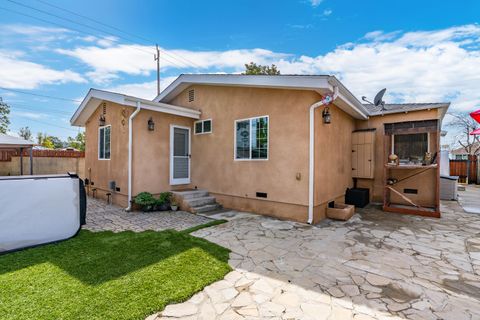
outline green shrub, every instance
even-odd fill
[[[171,198],[172,198],[172,194],[169,192],[164,192],[160,193],[159,197],[156,203],[158,205],[170,204]]]
[[[135,204],[145,207],[151,206],[155,205],[157,200],[155,199],[151,193],[147,192],[142,192],[135,196],[134,200]]]

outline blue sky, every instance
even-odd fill
[[[166,86],[180,73],[242,72],[244,63],[252,61],[264,64],[276,63],[284,74],[335,74],[359,97],[363,95],[371,97],[381,88],[388,87],[387,102],[423,102],[452,101],[452,110],[472,110],[480,108],[480,50],[479,1],[337,1],[331,0],[249,1],[112,1],[4,0],[0,4],[0,87],[29,93],[75,100],[81,99],[90,87],[108,89],[152,99],[155,95],[155,64],[153,60],[153,44],[158,43],[162,49],[162,87]],[[69,118],[78,105],[76,101],[54,99],[0,89],[0,96],[12,106],[11,131],[16,133],[21,126],[29,126],[34,133],[41,131],[64,138],[79,131],[69,126]]]

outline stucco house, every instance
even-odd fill
[[[174,190],[202,190],[196,208],[209,209],[208,204],[216,201],[225,207],[304,222],[314,223],[324,218],[327,205],[332,201],[343,202],[346,189],[355,186],[369,189],[371,201],[384,202],[384,208],[402,212],[413,204],[405,200],[405,195],[415,203],[415,209],[424,208],[428,215],[439,216],[438,185],[438,165],[421,167],[419,160],[427,152],[435,153],[438,149],[441,123],[449,103],[386,105],[383,111],[372,105],[362,104],[336,77],[327,75],[303,76],[291,75],[273,76],[184,74],[180,76],[152,101],[117,93],[91,89],[71,119],[71,125],[86,127],[86,176],[97,197],[105,198],[107,193],[114,203],[130,208],[132,197],[145,190],[154,194]],[[389,153],[398,154],[403,167],[389,168],[387,164]],[[388,186],[387,181],[394,173],[399,183]],[[412,173],[418,178],[408,179]]]

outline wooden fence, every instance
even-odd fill
[[[33,157],[42,157],[65,158],[84,158],[86,153],[82,151],[68,150],[33,150]],[[0,161],[12,161],[12,157],[16,157],[20,156],[20,150],[0,150]],[[29,157],[29,150],[23,150],[23,157]]]
[[[459,182],[466,183],[467,181],[467,175],[468,177],[468,183],[476,183],[478,180],[478,156],[469,156],[469,160],[450,160],[450,176],[459,176]]]

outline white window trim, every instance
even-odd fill
[[[431,149],[430,132],[425,132],[423,133],[427,133],[427,152],[432,152],[430,151]],[[391,139],[391,154],[394,154],[394,147],[395,141],[394,143],[395,134],[392,134]],[[396,134],[399,135],[403,135],[401,134]],[[410,134],[414,134],[416,133],[412,133]],[[406,134],[404,135],[409,135],[407,134]]]
[[[269,130],[270,132],[270,124],[269,115],[262,115],[264,116],[259,116],[248,118],[234,120],[234,161],[268,161],[269,159],[269,155],[270,149],[269,145],[270,135]],[[237,139],[236,141],[237,134],[236,130],[237,126],[237,122],[241,122],[244,121],[249,120],[250,124],[250,128],[249,137],[250,141],[249,142],[251,145],[251,128],[252,128],[251,124],[252,120],[256,119],[260,119],[258,118],[267,118],[268,123],[267,132],[267,158],[263,159],[252,159],[252,149],[250,144],[250,158],[246,159],[237,159],[237,155],[236,152],[237,150],[236,145]]]
[[[212,119],[206,119],[202,120],[199,120],[194,122],[193,131],[194,135],[196,135],[211,134],[213,131],[213,123]],[[206,121],[210,121],[211,125],[210,130],[209,132],[204,132],[204,122]],[[198,123],[202,123],[202,132],[200,133],[196,133],[196,124]]]
[[[106,125],[104,126],[100,126],[98,129],[98,146],[97,150],[98,160],[105,161],[111,160],[111,133],[112,135],[111,125]],[[103,129],[108,128],[106,127],[110,127],[110,157],[108,158],[100,158],[100,130]],[[105,133],[104,135],[104,148],[105,146]],[[105,155],[105,151],[104,149],[104,153]]]

